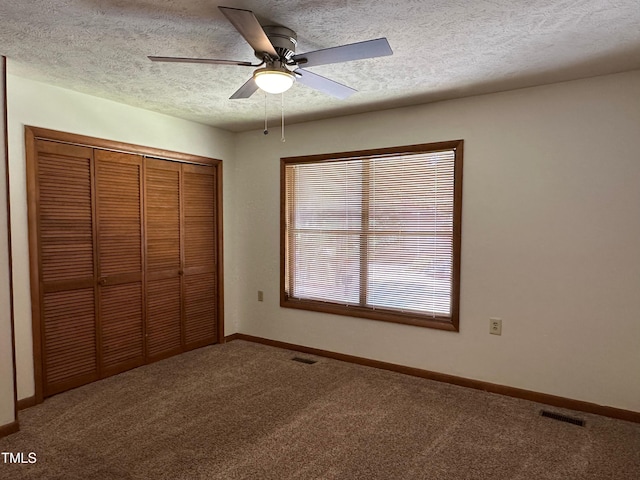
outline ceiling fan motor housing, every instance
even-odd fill
[[[297,43],[297,37],[295,32],[288,28],[281,26],[263,26],[263,29],[283,63],[288,62],[295,54],[295,50]],[[256,57],[264,61],[264,52],[255,52]]]

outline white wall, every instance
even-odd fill
[[[0,57],[0,387],[0,427],[15,421],[13,369],[13,356],[10,301],[9,237],[8,233],[6,175],[5,141],[4,97],[5,71],[4,57]]]
[[[603,77],[291,126],[287,128],[287,143],[280,143],[278,133],[264,137],[259,131],[239,134],[236,143],[236,174],[244,186],[234,192],[234,227],[239,234],[238,283],[239,332],[248,334],[635,411],[640,411],[640,180],[640,70]],[[393,146],[464,138],[461,313],[459,333],[290,309],[279,308],[279,157]],[[489,316],[503,318],[503,336],[489,335]],[[265,302],[257,302],[256,290],[265,291]]]
[[[278,131],[266,137],[260,131],[234,134],[8,75],[10,160],[18,389],[19,400],[34,394],[29,282],[23,125],[31,125],[223,159],[224,180],[225,288],[225,334],[243,333],[632,410],[640,412],[640,265],[640,70],[627,73],[510,92],[290,126],[286,143],[280,143]],[[461,314],[459,333],[279,308],[279,157],[449,140],[465,139]],[[503,317],[503,336],[488,335],[489,316]],[[0,391],[6,392],[11,384],[0,372]],[[265,292],[265,302],[257,302],[257,289]],[[0,400],[0,425],[5,405]]]
[[[33,360],[32,341],[27,218],[24,126],[29,125],[140,145],[210,157],[223,160],[224,221],[233,216],[229,195],[233,190],[233,148],[234,134],[207,126],[128,106],[21,78],[10,74],[8,78],[9,152],[11,183],[11,202],[14,274],[15,328],[18,400],[34,395]],[[225,326],[227,335],[236,332],[235,309],[227,308]],[[225,245],[225,266],[234,261],[234,241],[227,241]],[[233,302],[234,291],[230,288],[225,290],[225,301]],[[227,273],[233,278],[233,268],[224,268]],[[0,390],[4,388],[5,382],[1,379]],[[11,74],[11,61],[7,68]],[[225,228],[225,233],[232,230]]]

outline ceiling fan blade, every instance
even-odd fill
[[[238,99],[249,98],[252,94],[256,92],[259,88],[255,82],[252,76],[248,81],[235,92],[229,99]]]
[[[158,62],[165,62],[186,63],[209,64],[231,65],[246,66],[256,66],[249,62],[244,62],[227,60],[196,58],[170,57],[149,56],[148,57],[151,61]]]
[[[297,75],[297,81],[305,85],[322,92],[340,99],[345,99],[357,91],[357,90],[306,70],[302,69],[297,69],[293,72]]]
[[[314,51],[296,55],[291,58],[305,68],[320,65],[330,64],[383,56],[392,55],[393,53],[389,44],[386,38],[381,38]]]
[[[245,39],[256,52],[262,52],[266,53],[274,59],[277,59],[279,56],[254,14],[248,10],[237,9],[219,6],[219,8],[225,16]]]

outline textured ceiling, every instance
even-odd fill
[[[81,92],[234,131],[260,128],[264,120],[265,98],[261,92],[246,100],[228,100],[229,96],[252,75],[249,67],[219,65],[151,63],[146,55],[218,58],[254,62],[252,50],[216,7],[221,5],[252,10],[263,24],[281,24],[298,32],[298,53],[386,36],[394,52],[393,56],[309,68],[313,71],[359,90],[347,100],[338,100],[297,84],[283,96],[288,123],[524,87],[640,68],[640,0],[390,0],[384,1],[288,0],[280,1],[144,0],[2,0],[0,7],[0,53],[10,59],[12,73]],[[270,119],[279,118],[280,95],[266,99]]]

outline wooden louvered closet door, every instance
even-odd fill
[[[176,161],[155,159],[121,151],[122,143],[111,146],[94,139],[27,127],[27,161],[29,225],[36,400],[154,361],[215,342],[221,329],[218,275],[218,180],[219,162],[210,165],[195,164],[203,158],[179,154]],[[86,146],[89,139],[99,142]],[[39,137],[36,132],[51,136]]]
[[[96,150],[95,156],[97,246],[99,271],[98,276],[100,361],[103,377],[145,364],[144,341],[143,265],[141,187],[142,183],[142,157],[136,155]]]
[[[181,165],[174,162],[151,159],[145,159],[145,183],[147,274],[147,338],[149,359],[154,360],[182,352],[182,321],[181,282],[182,275],[180,194],[181,172]]]
[[[48,396],[99,379],[99,371],[96,332],[96,259],[94,254],[93,194],[92,150],[88,148],[38,140],[36,146],[35,178],[38,194],[37,220],[39,243],[39,266],[43,371],[44,396]]]
[[[211,167],[188,165],[182,165],[182,173],[184,248],[184,274],[183,285],[185,312],[184,320],[185,344],[186,348],[194,348],[215,342],[217,338],[217,310],[216,299],[217,283],[216,206],[216,184],[215,169]]]

